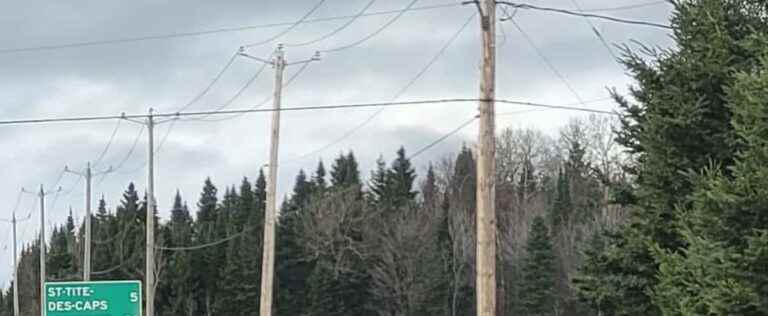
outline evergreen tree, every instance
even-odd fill
[[[382,204],[386,204],[386,202],[382,200],[387,197],[389,192],[385,191],[388,189],[386,163],[382,155],[376,160],[376,169],[371,172],[371,176],[368,184],[369,198],[373,204],[381,205]]]
[[[311,181],[315,192],[321,192],[327,188],[326,179],[326,171],[322,160],[318,162],[318,165],[314,174]]]
[[[48,251],[47,264],[48,269],[47,274],[53,278],[59,280],[69,280],[76,277],[73,270],[71,253],[68,248],[68,236],[65,227],[54,227],[51,236],[51,240]]]
[[[678,252],[658,248],[655,254],[660,262],[659,282],[655,288],[654,298],[665,315],[763,315],[768,314],[768,270],[765,265],[768,254],[768,168],[768,76],[765,69],[768,64],[768,35],[762,33],[744,42],[745,48],[760,51],[762,66],[737,74],[734,84],[726,90],[728,104],[733,114],[732,124],[736,132],[741,149],[737,154],[735,163],[725,171],[719,166],[712,165],[702,174],[691,173],[689,177],[694,184],[695,189],[680,219],[680,232],[687,246],[686,251]],[[768,12],[768,8],[763,7],[763,14]]]
[[[536,192],[537,184],[535,173],[535,167],[530,159],[526,159],[523,164],[522,169],[518,183],[518,199],[523,203],[527,202],[530,197]]]
[[[765,20],[766,9],[762,1],[751,0],[737,1],[701,0],[676,3],[672,20],[672,26],[677,49],[673,51],[652,52],[651,60],[630,52],[624,62],[638,83],[630,90],[636,105],[620,97],[616,98],[624,109],[623,126],[618,135],[618,141],[636,155],[638,163],[631,171],[637,176],[636,209],[632,222],[606,255],[611,270],[593,270],[595,280],[602,281],[593,285],[592,292],[615,291],[616,305],[622,304],[616,314],[657,315],[662,313],[654,303],[650,295],[658,282],[659,262],[648,245],[656,245],[661,252],[685,253],[686,242],[678,230],[681,206],[686,205],[694,187],[690,178],[681,176],[681,172],[692,171],[696,174],[713,163],[726,175],[730,174],[729,166],[733,164],[734,154],[741,146],[735,138],[726,90],[733,85],[739,72],[750,71],[761,68],[759,60],[764,53],[756,49],[759,37],[767,31]]]
[[[184,251],[175,251],[164,255],[169,256],[167,272],[165,273],[169,289],[168,306],[169,315],[189,315],[194,309],[194,298],[193,294],[195,289],[194,272],[192,269],[192,254]],[[167,227],[169,235],[165,240],[168,247],[186,247],[192,244],[193,238],[193,220],[187,207],[183,202],[180,192],[177,190],[173,205],[171,212],[171,217]]]
[[[116,220],[113,214],[108,213],[105,198],[102,196],[98,203],[98,207],[95,215],[92,221],[92,233],[93,237],[92,252],[92,268],[95,272],[107,269],[111,267],[114,259],[117,255],[115,251],[114,241],[118,238],[115,235],[123,232],[118,232],[116,228]],[[92,275],[93,279],[100,280],[107,280],[113,277],[108,274],[102,274],[100,275]]]
[[[415,170],[412,168],[410,160],[406,156],[405,148],[401,147],[397,152],[397,157],[393,162],[390,169],[386,173],[386,189],[391,205],[396,208],[402,207],[410,203],[415,199],[417,192],[413,190],[413,185],[416,178]]]
[[[307,301],[307,278],[312,270],[313,264],[306,254],[302,243],[303,229],[302,214],[311,201],[313,194],[312,190],[319,188],[306,180],[306,176],[301,169],[296,178],[292,195],[289,201],[286,201],[280,221],[278,240],[278,261],[277,274],[279,291],[278,310],[280,314],[295,315],[301,315],[305,313]]]
[[[226,250],[219,247],[211,247],[200,250],[193,260],[194,270],[196,273],[195,280],[199,283],[194,286],[198,289],[197,298],[197,309],[202,312],[209,315],[213,312],[216,297],[218,281],[220,276],[219,270],[225,263]],[[198,204],[197,220],[194,231],[195,236],[194,240],[201,244],[213,242],[222,238],[221,216],[219,216],[217,189],[208,177],[204,183],[203,189]]]
[[[438,197],[439,193],[436,181],[435,171],[431,163],[428,168],[426,176],[421,189],[423,206],[428,210],[435,210],[439,204],[439,199]]]
[[[560,229],[562,225],[568,223],[573,212],[573,205],[570,192],[570,183],[568,173],[561,168],[558,173],[558,177],[555,192],[555,197],[550,212],[550,221],[554,229]]]
[[[266,181],[263,169],[260,169],[259,174],[255,182],[254,187],[254,195],[256,205],[255,206],[255,210],[259,211],[264,212],[266,204]],[[263,214],[259,215],[263,217]]]
[[[525,249],[526,253],[523,263],[521,284],[522,288],[521,297],[521,307],[523,315],[556,315],[555,264],[555,256],[547,227],[543,218],[536,217],[533,222],[531,227]]]
[[[332,186],[338,189],[344,189],[361,184],[357,160],[351,150],[347,155],[342,154],[335,160],[330,173],[331,175],[331,182]]]

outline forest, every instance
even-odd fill
[[[419,176],[403,148],[388,162],[382,156],[368,176],[362,174],[353,151],[338,156],[327,169],[322,161],[310,174],[302,171],[296,176],[292,194],[281,205],[277,249],[277,310],[282,315],[466,315],[473,312],[473,296],[475,163],[473,151],[465,146],[431,165]],[[603,225],[613,225],[623,220],[621,209],[608,203],[608,181],[624,181],[618,147],[611,141],[611,118],[594,116],[571,121],[556,139],[534,129],[506,130],[498,137],[498,164],[500,231],[505,232],[500,238],[500,292],[507,298],[504,309],[525,311],[544,306],[566,310],[581,306],[568,282],[583,259],[574,249]],[[204,182],[198,199],[191,208],[180,194],[175,195],[170,220],[159,220],[156,230],[159,237],[157,302],[159,315],[255,315],[258,310],[266,180],[261,172],[254,181],[244,178],[240,184],[225,186],[221,190],[208,178]],[[93,219],[93,280],[143,279],[146,200],[134,185],[130,183],[115,207],[101,199]],[[55,228],[48,244],[48,280],[77,280],[81,279],[83,227],[70,216],[65,224]],[[19,274],[22,314],[37,314],[39,245],[33,243],[23,249]],[[10,297],[3,302],[11,311]]]
[[[497,315],[768,315],[768,114],[768,2],[756,0],[675,0],[671,24],[675,46],[667,50],[631,43],[624,47],[621,61],[634,81],[627,94],[610,91],[620,109],[617,116],[597,115],[574,118],[553,136],[535,128],[510,128],[498,131],[496,144],[497,270]],[[404,147],[395,153],[383,153],[373,170],[361,170],[352,150],[296,175],[292,193],[282,201],[277,235],[276,308],[278,315],[474,315],[474,215],[476,187],[475,153],[470,142],[451,154],[431,162],[425,170],[417,170]],[[170,218],[159,218],[157,227],[158,315],[258,315],[262,232],[266,185],[263,173],[238,183],[219,186],[206,178],[193,205],[178,193],[174,198]],[[95,279],[143,279],[146,202],[141,189],[129,183],[120,201],[101,201],[94,217],[93,265]],[[82,262],[82,224],[71,217],[52,232],[48,245],[49,280],[77,280]],[[39,240],[23,248],[18,281],[23,316],[37,314]],[[0,316],[11,315],[11,289],[0,293]]]

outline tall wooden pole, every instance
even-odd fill
[[[496,4],[494,0],[481,0],[479,5],[481,13],[482,43],[482,57],[479,112],[480,116],[477,169],[477,208],[476,221],[477,229],[476,262],[476,272],[477,316],[494,316],[496,312],[496,223],[495,200],[495,75],[496,50],[495,41]]]
[[[90,281],[91,273],[91,250],[92,244],[91,211],[91,192],[92,175],[90,162],[88,162],[85,174],[86,186],[86,199],[85,204],[86,208],[85,223],[85,237],[84,258],[83,277],[83,281]]]
[[[17,252],[17,220],[14,212],[12,220],[13,238],[13,267],[14,273],[13,282],[14,300],[13,304],[14,312],[14,316],[19,316],[19,305],[18,274],[18,266],[17,259],[18,261]]]
[[[40,231],[40,281],[40,315],[45,315],[45,300],[46,292],[45,294],[46,271],[46,248],[45,225],[45,193],[43,189],[43,185],[41,185],[39,193],[40,205],[40,222],[41,226]]]
[[[155,310],[154,306],[155,300],[155,247],[154,224],[155,216],[154,212],[155,208],[154,183],[154,124],[153,109],[150,109],[147,121],[148,133],[148,166],[147,185],[148,189],[147,196],[146,221],[146,255],[145,270],[146,316],[155,316]]]
[[[261,287],[260,316],[272,316],[274,281],[275,243],[275,234],[277,213],[276,198],[278,163],[279,135],[280,129],[280,114],[283,80],[283,74],[286,64],[282,48],[278,48],[274,63],[276,71],[274,94],[274,110],[272,120],[272,125],[270,155],[269,171],[267,187],[267,196],[265,220]]]

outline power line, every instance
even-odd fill
[[[326,34],[312,40],[307,41],[303,42],[284,44],[287,47],[300,47],[309,45],[317,43],[332,37],[347,28],[360,18],[366,11],[372,7],[372,5],[378,0],[370,0],[359,12],[359,13],[343,24],[337,28]]]
[[[225,65],[217,74],[213,79],[204,89],[178,110],[179,112],[184,111],[196,103],[210,91],[232,65],[238,56],[238,52],[235,52],[230,58]]]
[[[336,52],[352,48],[357,46],[373,38],[381,33],[386,29],[392,25],[403,16],[406,12],[410,11],[413,7],[419,0],[414,0],[405,7],[405,8],[378,29],[366,36],[356,41],[349,44],[334,48],[330,49],[321,50],[321,52]]]
[[[435,146],[452,136],[459,132],[477,120],[480,116],[475,116],[467,121],[463,123],[456,128],[447,133],[436,140],[425,146],[417,151],[408,158],[410,160],[414,159]]]
[[[478,13],[473,13],[467,20],[448,40],[441,48],[429,61],[408,83],[395,94],[392,100],[397,100],[417,82],[445,53],[452,44],[458,38],[474,19]],[[328,149],[340,143],[352,135],[372,121],[383,112],[384,108],[375,112],[359,124],[347,131],[337,138],[327,144],[294,159],[292,160],[295,161],[301,160],[315,155]]]
[[[469,102],[488,101],[475,98],[448,98],[446,99],[434,99],[410,101],[397,101],[366,103],[355,103],[301,106],[291,107],[286,107],[279,109],[257,109],[253,108],[233,110],[213,111],[182,112],[174,113],[155,113],[151,115],[157,118],[170,117],[190,117],[212,115],[223,115],[257,113],[270,113],[275,111],[288,112],[332,110],[364,108],[388,107],[414,105],[443,104]],[[146,114],[136,114],[134,115],[90,116],[13,120],[0,121],[0,125],[42,124],[47,123],[74,122],[82,122],[106,120],[111,120],[121,118],[144,118],[149,116]],[[528,106],[552,108],[565,110],[578,111],[607,114],[617,114],[613,112],[575,107],[564,105],[553,105],[540,103],[499,99],[494,99],[495,102]]]
[[[221,239],[208,243],[192,246],[171,247],[155,246],[155,249],[170,251],[186,251],[197,250],[211,247],[219,245],[235,239],[241,236],[247,232],[253,229],[253,227],[247,227],[242,231],[237,233]]]
[[[152,35],[101,40],[77,42],[60,44],[54,44],[13,48],[0,48],[0,54],[26,53],[30,52],[77,48],[136,42],[179,38],[194,37],[223,33],[241,32],[250,30],[270,28],[293,25],[299,21],[284,22],[235,27],[212,29],[199,31],[171,33]],[[334,16],[322,18],[307,19],[301,23],[305,24],[339,20],[344,20],[355,17],[355,15],[345,15],[341,16]],[[461,6],[461,4],[453,3],[448,4],[432,5],[411,8],[409,11],[416,11],[429,10]],[[403,10],[389,10],[367,13],[359,16],[362,17],[388,15],[401,12]]]
[[[93,166],[96,167],[102,160],[105,156],[109,150],[118,132],[121,125],[122,120],[117,120],[115,127],[105,147],[100,154],[96,160],[94,161]]]
[[[518,105],[532,107],[573,111],[600,114],[615,115],[619,115],[619,113],[611,111],[593,109],[563,105],[555,105],[539,103],[531,102],[520,101],[516,101],[500,99],[496,99],[495,102],[500,103]]]
[[[507,5],[514,8],[552,12],[575,16],[601,19],[619,23],[638,25],[666,29],[673,29],[670,26],[652,22],[634,20],[619,18],[608,16],[574,11],[563,9],[548,7],[544,7],[527,4],[516,3],[507,1],[497,1],[497,4]]]
[[[142,125],[133,142],[131,146],[124,157],[123,158],[113,169],[115,171],[121,169],[134,153],[140,139],[144,131],[145,127],[146,126]],[[100,181],[99,183],[103,182],[105,178],[104,176]]]
[[[582,105],[584,105],[584,101],[574,87],[570,83],[564,75],[560,72],[543,52],[535,43],[533,40],[517,22],[513,20],[510,20],[515,27],[521,34],[524,38],[535,51],[540,58],[547,66],[559,79]]]
[[[669,3],[669,0],[662,0],[660,1],[654,1],[650,2],[631,5],[620,6],[614,7],[599,8],[591,9],[580,9],[581,12],[605,12],[618,11],[631,10],[641,8],[649,7]]]
[[[302,75],[304,71],[308,68],[311,63],[305,63],[301,65],[301,66],[285,83],[283,86],[283,91],[286,91],[289,86],[300,76]],[[189,120],[196,121],[217,122],[230,120],[241,116],[247,113],[238,113],[231,116],[222,118],[211,119],[207,119],[210,115],[205,116],[198,118],[186,119]],[[250,108],[252,109],[258,109],[274,99],[271,94],[261,102]],[[229,102],[229,104],[226,104],[215,109],[218,112],[230,106],[232,102]]]
[[[227,108],[231,106],[236,100],[240,98],[245,91],[257,80],[267,67],[267,63],[262,63],[262,65],[258,71],[254,75],[231,97],[222,105],[214,109],[215,111],[219,111]],[[269,97],[256,107],[262,106],[272,99]],[[199,118],[195,120],[204,120],[204,118]],[[287,82],[290,84],[292,78]]]
[[[591,19],[585,17],[584,19],[598,39],[603,47],[607,50],[609,54],[613,59],[615,63],[619,64],[619,58],[614,52],[603,35],[592,21]],[[584,12],[581,6],[577,0],[570,0],[579,11]]]
[[[281,32],[265,40],[255,43],[245,45],[245,47],[253,47],[268,44],[291,32],[294,29],[300,25],[325,3],[326,0],[320,0],[311,8],[309,12],[308,12],[297,21],[293,24]]]

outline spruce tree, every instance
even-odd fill
[[[568,223],[573,212],[573,204],[570,191],[570,183],[568,173],[561,168],[558,173],[555,191],[555,196],[550,211],[550,222],[553,228],[557,230],[561,229],[561,225]]]
[[[170,314],[177,315],[187,314],[193,309],[194,299],[194,272],[192,269],[192,258],[193,254],[185,251],[176,251],[164,254],[169,257],[167,272],[165,273],[170,292],[167,304]],[[172,209],[170,221],[167,225],[167,229],[169,236],[165,239],[167,247],[186,247],[191,245],[193,241],[193,220],[187,207],[183,202],[180,192],[177,190]]]
[[[319,162],[311,181],[315,192],[320,192],[324,191],[327,187],[326,180],[326,171],[323,163],[321,159]]]
[[[397,151],[397,155],[386,175],[386,181],[387,193],[393,207],[398,208],[406,206],[409,203],[413,202],[417,194],[417,192],[413,190],[414,182],[416,178],[416,173],[406,155],[405,149],[402,147]]]
[[[735,154],[742,145],[737,140],[731,122],[730,100],[727,96],[727,89],[734,85],[738,73],[761,68],[760,59],[765,53],[755,49],[758,38],[768,30],[765,20],[766,9],[762,1],[752,0],[735,1],[701,0],[676,2],[671,23],[677,49],[664,51],[651,51],[650,59],[628,51],[624,63],[637,81],[637,85],[631,89],[632,102],[617,96],[617,100],[624,109],[622,127],[618,135],[618,141],[636,155],[637,163],[631,170],[637,177],[635,196],[636,204],[632,222],[605,254],[610,270],[593,270],[592,278],[600,281],[592,284],[591,292],[615,291],[616,305],[622,304],[616,314],[649,315],[663,314],[650,296],[658,282],[659,261],[649,245],[663,253],[685,253],[688,244],[678,228],[682,215],[679,211],[686,208],[695,187],[689,177],[680,176],[684,172],[700,173],[706,167],[713,165],[729,177]]]
[[[195,280],[197,280],[196,288],[198,289],[197,298],[197,305],[199,310],[209,314],[213,311],[216,297],[219,275],[219,268],[223,266],[225,262],[225,250],[218,247],[211,247],[200,250],[194,258],[194,269],[196,273]],[[200,196],[198,204],[197,220],[195,224],[194,234],[195,234],[194,240],[200,243],[209,243],[218,240],[220,236],[220,223],[217,189],[208,177],[204,183],[203,190]]]
[[[437,185],[435,173],[432,164],[429,164],[426,176],[423,183],[421,188],[422,196],[422,201],[424,208],[428,210],[433,211],[437,208],[439,200],[438,195],[439,194]]]
[[[299,315],[304,314],[307,302],[307,281],[312,265],[305,254],[302,243],[303,225],[301,216],[305,208],[311,201],[314,185],[308,181],[304,171],[300,170],[295,180],[293,191],[290,199],[285,202],[279,223],[277,275],[279,292],[277,308],[280,314]]]
[[[368,190],[369,200],[375,205],[382,205],[387,203],[384,199],[390,194],[387,192],[388,186],[387,180],[388,180],[386,163],[382,155],[376,160],[376,169],[372,171],[368,185]]]
[[[689,177],[694,184],[695,189],[680,219],[679,231],[687,245],[684,252],[676,252],[658,248],[655,254],[660,262],[659,282],[654,291],[654,299],[664,314],[673,315],[695,314],[704,315],[764,315],[768,313],[768,270],[765,265],[768,254],[768,162],[768,74],[765,69],[768,64],[768,35],[761,33],[743,42],[745,50],[755,50],[760,56],[761,66],[737,74],[734,84],[727,89],[727,99],[729,107],[733,114],[732,125],[736,132],[741,149],[736,155],[736,162],[724,172],[721,166],[712,165],[702,174],[690,173]],[[768,8],[763,7],[762,14],[768,13]]]
[[[540,315],[556,315],[555,262],[555,257],[548,229],[543,218],[535,217],[531,226],[525,249],[525,257],[523,261],[521,287],[521,307],[523,315],[539,316]]]
[[[351,150],[347,155],[341,154],[335,160],[330,173],[332,186],[337,189],[346,189],[353,186],[360,185],[360,175],[356,158]]]

